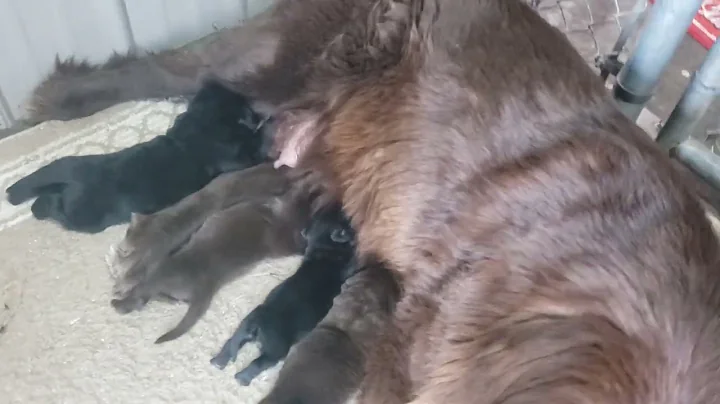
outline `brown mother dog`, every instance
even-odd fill
[[[280,115],[278,139],[279,162],[311,172],[331,196],[340,199],[358,231],[359,253],[377,255],[402,277],[403,295],[394,314],[394,323],[370,359],[360,402],[367,404],[398,403],[720,403],[720,265],[717,240],[696,197],[647,135],[614,108],[603,86],[564,37],[519,0],[409,0],[405,3],[382,0],[334,39],[313,67],[309,96],[292,102]]]

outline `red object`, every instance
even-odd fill
[[[692,24],[688,30],[688,34],[704,47],[708,49],[713,45],[720,33],[720,0],[705,0],[700,9],[693,20]],[[649,0],[650,3],[654,3],[656,0]]]

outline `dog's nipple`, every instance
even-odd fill
[[[296,153],[294,148],[290,147],[285,147],[282,151],[280,155],[277,160],[275,160],[274,164],[274,168],[278,169],[281,167],[286,166],[292,168],[296,167],[298,159],[298,154]]]

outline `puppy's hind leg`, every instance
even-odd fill
[[[235,378],[242,386],[249,386],[253,379],[257,377],[259,374],[272,367],[279,362],[279,359],[270,356],[264,353],[263,353],[250,363],[246,368],[235,374]]]
[[[154,274],[146,279],[133,285],[121,294],[117,294],[115,298],[110,301],[112,306],[119,314],[125,314],[142,309],[151,299],[158,294],[158,290],[165,280],[166,276],[164,272],[154,273]]]
[[[139,291],[139,289],[144,289],[142,285],[138,285],[127,293],[126,296],[111,300],[112,307],[120,314],[125,314],[142,309],[150,300],[149,296]]]
[[[51,218],[59,221],[60,215],[62,212],[62,194],[49,193],[47,194],[42,194],[31,204],[31,212],[36,219],[41,220]]]
[[[225,343],[218,354],[215,355],[209,362],[219,369],[224,369],[230,361],[236,361],[239,350],[247,343],[254,341],[257,337],[259,327],[257,319],[261,316],[262,306],[259,306],[246,316],[233,334]]]

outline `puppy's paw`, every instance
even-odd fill
[[[241,385],[244,386],[249,386],[256,375],[252,374],[245,369],[243,371],[236,373],[234,377],[237,382]]]
[[[211,364],[218,369],[223,370],[227,365],[230,361],[230,359],[229,355],[226,355],[222,352],[221,352],[210,360]]]
[[[142,309],[147,303],[149,299],[145,299],[133,296],[128,296],[121,299],[112,299],[111,302],[112,307],[120,314],[125,314]]]
[[[137,285],[137,282],[132,282],[123,278],[119,279],[118,278],[112,288],[112,296],[116,299],[123,299],[127,297],[131,292],[133,288]]]
[[[212,365],[221,370],[225,368],[229,362],[236,362],[239,349],[236,345],[238,344],[232,344],[235,346],[229,346],[233,342],[229,341],[218,354],[211,359],[210,362]]]
[[[236,361],[239,349],[239,344],[235,341],[233,335],[233,338],[229,339],[223,346],[220,352],[211,359],[210,363],[218,369],[222,370],[226,367],[228,363]]]

